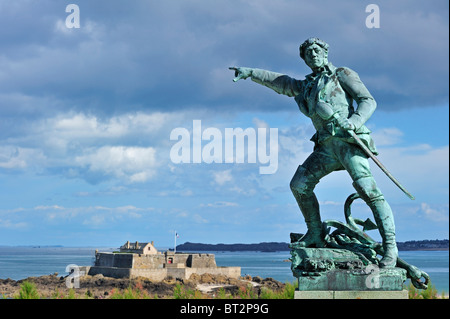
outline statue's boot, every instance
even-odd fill
[[[382,239],[382,244],[384,252],[384,255],[380,262],[380,268],[388,268],[395,267],[397,262],[398,256],[398,251],[396,243],[395,234],[395,226],[392,212],[390,207],[388,203],[384,199],[373,202],[369,205],[372,210],[377,225]]]
[[[398,251],[395,236],[395,225],[392,211],[390,206],[385,200],[383,195],[376,185],[375,180],[371,177],[367,177],[356,180],[353,184],[361,197],[368,205],[372,211],[382,239],[382,244],[384,252],[384,255],[380,262],[380,268],[390,268],[396,266],[398,255]]]
[[[305,247],[313,247],[320,248],[325,246],[325,242],[324,238],[322,222],[320,217],[320,213],[319,206],[317,199],[314,193],[309,196],[295,194],[296,199],[300,209],[304,217],[307,227],[307,231],[305,235],[301,237],[299,241],[299,245]]]

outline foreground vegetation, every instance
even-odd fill
[[[448,295],[446,296],[444,291],[442,291],[440,295],[437,290],[433,284],[429,284],[427,289],[426,290],[416,289],[410,282],[408,289],[408,293],[409,299],[448,299],[449,297]]]
[[[232,293],[228,292],[222,287],[213,294],[207,294],[195,289],[192,289],[178,283],[174,287],[173,295],[163,297],[166,299],[293,299],[295,290],[297,286],[296,284],[286,283],[282,290],[276,291],[263,287],[260,289],[255,289],[250,283],[248,286],[239,288],[238,292]],[[142,286],[140,283],[136,283],[134,287],[130,286],[126,289],[121,290],[117,289],[113,289],[105,298],[110,299],[159,299],[157,294],[150,295]],[[409,299],[448,299],[444,292],[438,294],[437,290],[431,283],[427,290],[418,290],[411,283],[408,288]],[[20,290],[18,294],[13,297],[16,299],[35,299],[48,298],[40,296],[36,286],[33,282],[24,281],[20,286]],[[70,289],[66,293],[57,290],[52,294],[51,299],[95,299],[88,290],[84,295],[77,295],[74,289]]]

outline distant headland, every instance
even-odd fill
[[[281,242],[265,242],[250,244],[244,244],[240,243],[232,244],[210,244],[186,242],[177,246],[177,251],[258,251],[265,252],[288,251],[290,250],[289,243]],[[401,251],[424,250],[449,250],[449,239],[443,240],[417,240],[402,242],[397,242],[398,249]]]

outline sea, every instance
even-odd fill
[[[102,252],[114,251],[118,248],[64,247],[10,247],[0,246],[0,279],[9,279],[18,280],[57,273],[60,277],[68,275],[71,265],[82,266],[90,266],[94,264],[96,248]],[[200,252],[215,254],[217,266],[241,266],[241,275],[258,276],[262,278],[270,277],[278,281],[291,283],[295,281],[290,268],[290,251],[269,252],[249,251],[236,252],[220,251]],[[449,294],[449,250],[442,251],[400,251],[398,256],[408,263],[417,267],[429,275],[432,283],[439,293]],[[409,285],[409,279],[405,284]]]

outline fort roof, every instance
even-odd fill
[[[137,241],[131,244],[128,240],[124,245],[120,247],[120,252],[127,252],[141,254],[147,255],[150,254],[159,254],[158,250],[154,247],[154,242],[144,242],[140,243]]]

